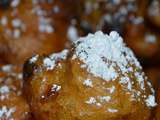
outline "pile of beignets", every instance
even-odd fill
[[[153,118],[151,109],[157,105],[155,101],[155,92],[151,84],[148,79],[143,72],[141,67],[139,63],[132,52],[129,48],[125,46],[122,39],[117,32],[112,32],[108,35],[103,33],[99,31],[94,34],[90,34],[86,37],[82,37],[77,41],[72,49],[66,51],[66,49],[59,53],[52,54],[49,56],[35,56],[26,62],[24,66],[24,93],[30,106],[30,109],[35,119],[40,120],[111,120],[149,120]]]
[[[37,55],[25,62],[23,69],[23,80],[20,89],[23,89],[22,93],[17,92],[15,97],[22,97],[23,105],[27,107],[19,116],[26,116],[21,119],[49,120],[98,120],[134,120],[136,115],[136,120],[149,120],[154,118],[152,111],[157,104],[155,100],[155,92],[151,83],[145,75],[140,64],[135,57],[133,53],[123,42],[123,40],[118,33],[113,31],[108,35],[100,31],[99,31],[94,34],[90,34],[77,40],[71,49],[66,49],[59,53],[55,53],[48,56],[42,55]],[[15,114],[16,114],[17,106],[7,108],[7,104],[4,106],[5,99],[14,100],[17,102],[13,97],[9,98],[7,96],[13,90],[7,85],[9,84],[13,85],[14,91],[18,90],[18,86],[14,85],[14,83],[6,83],[2,81],[3,84],[0,89],[2,101],[1,117],[5,119],[17,119]],[[5,72],[11,71],[12,67],[4,66],[1,69]],[[10,75],[16,76],[22,80],[21,76],[14,73]],[[30,111],[27,110],[29,104]],[[14,80],[13,78],[8,80]]]
[[[160,0],[78,0],[0,0],[0,120],[160,120],[160,43]]]

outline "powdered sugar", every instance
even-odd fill
[[[109,108],[108,107],[107,111],[113,113],[118,112],[118,110],[117,109]]]
[[[128,61],[134,64],[138,67],[140,67],[138,62],[134,56],[131,50],[126,47],[125,46],[122,39],[117,32],[111,32],[110,35],[104,34],[100,31],[99,31],[94,34],[90,34],[86,37],[80,38],[77,43],[76,52],[76,56],[86,64],[88,72],[92,73],[94,76],[103,78],[104,80],[108,81],[116,79],[118,76],[118,74],[115,69],[116,65],[118,65],[122,71],[123,72],[128,72],[127,65],[128,65]],[[79,43],[80,41],[80,45]]]
[[[59,53],[55,53],[51,55],[50,54],[50,58],[54,60],[58,59],[62,59],[62,60],[66,59],[69,51],[66,49],[64,50],[63,51]]]
[[[18,29],[14,29],[13,34],[14,39],[15,38],[19,38],[21,35],[21,31]]]
[[[72,41],[73,42],[75,42],[78,38],[78,32],[75,26],[71,25],[68,27],[67,35],[68,39]]]
[[[11,5],[11,7],[16,7],[20,4],[20,0],[12,0]]]
[[[111,87],[106,89],[111,93],[113,93],[115,90],[116,89],[115,86],[113,86]]]
[[[11,72],[12,68],[12,65],[5,65],[1,67],[2,71],[5,72]]]
[[[39,31],[42,32],[50,33],[54,32],[54,28],[52,26],[49,18],[46,18],[41,16],[40,18],[39,16]]]
[[[129,89],[131,91],[132,90],[132,86],[131,81],[128,77],[122,77],[120,81],[121,84],[127,84],[128,91]]]
[[[0,93],[3,94],[4,94],[9,92],[9,87],[4,85],[5,86],[0,87]]]
[[[109,96],[97,96],[95,97],[89,97],[89,99],[85,102],[86,104],[95,105],[99,107],[101,107],[103,103],[109,102],[111,99],[111,97]]]
[[[48,69],[46,70],[52,70],[55,66],[55,61],[53,61],[49,58],[45,58],[43,61],[44,66]]]
[[[6,26],[8,23],[8,18],[6,16],[2,16],[1,20],[0,21],[1,25]]]
[[[39,32],[46,33],[48,33],[49,34],[54,32],[54,28],[52,24],[52,19],[50,17],[46,17],[47,13],[48,12],[44,10],[37,4],[36,3],[34,9],[33,7],[33,11],[38,17],[38,28]]]
[[[6,106],[2,106],[4,107],[0,108],[0,118],[12,119],[12,115],[11,117],[12,113],[13,113],[17,110],[14,108],[7,108]]]
[[[88,87],[93,87],[93,85],[92,80],[88,79],[86,79],[85,81],[84,79],[83,85],[87,86]]]
[[[53,92],[58,92],[61,88],[61,86],[54,84],[53,83],[51,90]]]
[[[31,63],[35,63],[37,60],[39,56],[40,55],[36,55],[32,57],[29,61]]]
[[[146,34],[145,37],[145,41],[148,43],[153,43],[151,44],[156,43],[157,39],[155,35],[151,34]]]
[[[53,7],[53,12],[55,13],[59,13],[60,10],[59,5],[58,7],[57,5]]]
[[[12,22],[12,26],[15,27],[20,27],[22,23],[20,19],[16,18],[17,19],[13,19]]]
[[[102,102],[103,103],[104,102],[108,102],[112,99],[111,98],[110,96],[98,96],[98,97],[101,103]]]
[[[92,74],[96,77],[102,78],[102,80],[104,80],[108,82],[118,80],[119,82],[123,87],[123,88],[126,92],[126,94],[128,93],[135,97],[138,101],[140,101],[142,96],[144,98],[141,93],[138,89],[140,89],[145,92],[145,80],[147,83],[144,73],[142,72],[142,68],[131,50],[125,46],[122,39],[117,32],[113,31],[108,35],[103,33],[99,31],[94,34],[90,34],[86,37],[83,37],[79,39],[79,40],[75,42],[75,51],[73,55],[72,59],[79,59],[82,61],[81,68],[86,68],[88,72]],[[153,90],[152,86],[148,86],[150,87],[151,94],[148,96],[153,96],[148,98],[145,102],[147,106],[153,106],[157,103],[155,103],[154,92],[151,91]],[[98,101],[102,102],[104,100],[108,101],[112,98],[109,96],[107,97],[97,97],[89,99],[87,103],[95,103],[93,104],[100,103],[96,101]],[[111,93],[113,93],[115,89],[114,85],[113,87],[109,89],[105,88]],[[139,86],[136,90],[133,86],[134,84],[138,84]],[[130,73],[135,79],[136,77],[136,81],[132,79],[129,75]],[[90,81],[85,82],[85,85],[89,83],[90,85]]]
[[[44,67],[48,70],[53,70],[56,65],[56,61],[59,60],[65,60],[68,54],[68,50],[63,50],[62,52],[53,54],[48,57],[46,57],[43,61]]]
[[[96,103],[96,99],[94,97],[90,97],[89,100],[86,101],[87,104],[95,104]]]
[[[155,103],[155,97],[153,95],[149,95],[147,99],[146,100],[146,105],[149,107],[154,107],[158,104]]]

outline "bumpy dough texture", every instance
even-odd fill
[[[60,1],[56,1],[50,2],[38,0],[37,2],[34,0],[25,0],[21,1],[17,0],[13,0],[15,1],[11,2],[9,7],[4,10],[5,9],[0,9],[0,55],[3,59],[5,62],[17,64],[22,63],[27,59],[32,56],[36,54],[43,54],[41,53],[49,54],[54,51],[55,52],[56,52],[63,49],[66,40],[65,35],[67,27],[67,20],[69,15],[67,10],[64,3]]]
[[[2,66],[0,70],[0,119],[3,120],[29,120],[31,116],[30,117],[30,112],[29,107],[27,103],[22,94],[22,74],[21,69],[22,71],[22,67],[7,65],[3,66]]]
[[[149,30],[151,29],[146,26],[145,25],[145,21],[143,17],[132,14],[130,15],[130,19],[128,23],[126,23],[125,30],[124,38],[127,44],[131,48],[132,48],[135,53],[138,57],[148,59],[152,59],[153,56],[159,56],[159,52],[160,48],[159,47],[160,43],[159,41],[160,37],[159,34],[155,33]],[[146,52],[147,51],[149,52]]]
[[[69,51],[65,50],[60,53],[53,54],[49,56],[41,56],[37,55],[32,58],[25,63],[24,68],[24,93],[26,96],[32,112],[35,119],[38,120],[107,120],[150,120],[151,116],[151,108],[156,105],[154,95],[154,91],[150,83],[144,75],[141,68],[136,60],[132,55],[132,52],[121,43],[121,39],[116,32],[112,32],[109,36],[104,34],[98,31],[95,35],[91,35],[91,34],[84,38],[82,38],[76,43],[75,47]],[[127,60],[128,58],[128,62],[126,68],[119,61]],[[111,45],[110,51],[105,51]],[[118,48],[118,44],[121,49],[117,49]],[[116,50],[119,50],[121,54],[117,54],[120,53]],[[110,45],[106,47],[107,43]],[[122,50],[124,47],[124,51]]]

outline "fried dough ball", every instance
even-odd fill
[[[65,12],[65,7],[63,2],[51,1],[50,2],[38,0],[22,0],[24,1],[16,0],[12,0],[9,8],[4,10],[0,10],[0,55],[2,59],[8,63],[10,63],[17,64],[22,63],[28,58],[36,54],[43,54],[41,53],[49,54],[54,51],[59,51],[63,49],[66,40],[65,36],[67,27],[67,23],[64,18],[68,15],[69,18],[69,16],[67,10]]]
[[[22,93],[22,75],[21,71],[22,67],[20,67],[9,65],[4,65],[6,66],[2,66],[0,70],[0,119],[3,120],[29,120],[30,118],[30,112],[29,107],[25,99],[23,98]]]
[[[148,8],[148,13],[147,11],[149,21],[154,25],[159,28],[160,28],[160,0],[152,0]]]
[[[46,120],[59,119],[66,119],[68,118],[70,120],[70,114],[69,117],[67,111],[63,111],[63,109],[56,100],[59,96],[60,97],[59,99],[63,100],[63,97],[67,97],[66,95],[64,96],[59,94],[64,94],[66,90],[69,90],[69,88],[66,89],[62,88],[61,90],[61,86],[64,86],[69,87],[65,84],[68,84],[64,82],[68,79],[65,76],[69,75],[66,71],[67,67],[67,63],[62,59],[65,59],[68,51],[66,50],[65,49],[62,53],[58,54],[54,54],[48,57],[41,56],[37,55],[28,61],[30,62],[25,64],[24,81],[24,92],[28,101],[30,105],[31,110],[34,115],[36,119]],[[54,62],[50,60],[50,58],[51,57],[56,60],[55,63],[51,63]],[[58,93],[63,89],[64,89],[63,93]],[[55,66],[56,69],[54,71],[52,70]],[[42,66],[44,62],[45,66]],[[66,114],[66,117],[62,117],[65,116]],[[34,81],[31,80],[35,79],[34,80]],[[34,89],[31,88],[34,87]],[[58,110],[62,109],[61,110],[61,111]],[[51,64],[48,63],[50,62]]]
[[[32,112],[36,120],[104,120],[135,120],[135,115],[137,120],[150,120],[151,116],[151,110],[156,104],[154,94],[154,90],[151,84],[145,76],[139,63],[130,49],[125,46],[122,39],[117,32],[112,32],[108,35],[99,31],[94,34],[90,34],[86,37],[83,37],[76,41],[74,47],[70,50],[65,50],[60,53],[53,54],[49,56],[42,56],[38,55],[28,60],[24,66],[24,93],[30,106]]]
[[[102,30],[104,32],[108,32],[112,30],[115,30],[122,34],[123,34],[124,30],[124,26],[127,20],[127,18],[128,14],[132,13],[136,13],[139,15],[144,15],[144,12],[146,7],[147,1],[145,0],[140,0],[142,1],[136,0],[92,0],[79,0],[79,2],[77,2],[77,5],[75,4],[77,12],[74,18],[74,19],[71,20],[70,25],[68,28],[68,36],[69,40],[74,41],[80,36],[84,36],[88,34],[88,33],[92,33],[98,30]]]
[[[131,47],[137,56],[144,59],[149,59],[155,56],[159,55],[160,45],[160,35],[158,33],[154,33],[156,32],[150,30],[150,28],[147,28],[144,22],[144,18],[140,16],[137,16],[132,14],[132,15],[129,16],[129,21],[126,25],[124,35],[125,40],[128,46]]]

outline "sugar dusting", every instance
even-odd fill
[[[24,35],[24,33],[30,29],[30,26],[28,26],[27,21],[24,20],[20,17],[23,17],[23,15],[21,15],[21,9],[20,5],[23,4],[21,0],[11,0],[10,5],[11,8],[7,14],[0,17],[0,26],[2,26],[2,29],[3,31],[6,35],[11,37],[15,39],[19,39],[20,37]],[[28,8],[27,13],[30,15],[34,17],[38,20],[37,25],[34,27],[37,27],[37,34],[42,33],[52,34],[55,31],[52,19],[48,14],[50,14],[51,11],[52,13],[52,9],[50,10],[44,10],[42,6],[39,3],[43,1],[36,0],[32,0],[31,6],[33,7],[29,9]],[[54,7],[54,12],[56,13],[60,11],[57,5],[55,6]],[[24,10],[22,14],[26,12]],[[44,1],[42,2],[46,2],[48,1]],[[51,3],[51,0],[50,2],[47,3]],[[25,7],[27,6],[22,6]]]
[[[97,96],[93,97],[94,96],[90,97],[89,98],[86,102],[85,100],[85,103],[91,105],[96,105],[97,107],[101,107],[102,105],[103,104],[111,101],[111,96]]]
[[[147,106],[152,107],[156,106],[157,104],[155,102],[155,97],[153,95],[149,95],[147,99],[146,98],[146,102]]]
[[[86,101],[86,104],[95,104],[97,102],[95,98],[94,97],[90,97],[89,100]]]
[[[16,7],[20,4],[20,0],[12,0],[11,5],[11,7]]]
[[[149,7],[148,12],[150,16],[159,16],[160,14],[160,2],[157,0],[152,0],[151,5]]]
[[[157,39],[155,35],[151,34],[146,34],[145,36],[145,40],[148,44],[149,43],[153,44],[157,42]]]
[[[111,93],[114,93],[115,89],[116,89],[115,86],[113,86],[111,87],[106,89]]]
[[[40,55],[36,55],[32,57],[29,61],[31,63],[35,63],[37,60],[39,56]]]
[[[73,42],[74,42],[79,38],[78,33],[78,32],[75,26],[71,25],[68,27],[67,35],[68,39],[72,41]]]
[[[118,66],[124,73],[129,72],[129,70],[127,66],[129,63],[129,62],[136,65],[139,68],[141,68],[140,64],[134,56],[132,52],[129,48],[125,47],[125,44],[124,44],[122,39],[117,32],[111,32],[110,35],[104,34],[100,31],[99,31],[94,34],[90,34],[86,37],[80,38],[77,43],[76,52],[76,56],[86,64],[88,72],[92,73],[94,76],[103,78],[104,80],[108,81],[116,79],[118,76],[118,74],[115,69],[116,65],[118,65]],[[80,45],[79,43],[80,41]]]
[[[118,112],[118,110],[117,109],[109,108],[108,107],[107,111],[113,113]]]
[[[93,87],[93,85],[92,80],[88,79],[86,79],[85,81],[84,79],[83,85],[87,86],[88,87]]]
[[[8,108],[5,106],[4,106],[0,108],[0,118],[3,118],[1,119],[5,118],[9,120],[13,120],[12,115],[16,110],[16,108]]]
[[[61,88],[61,86],[54,84],[53,83],[51,90],[53,92],[58,92]]]
[[[123,43],[123,39],[121,38],[117,32],[113,31],[108,35],[103,33],[99,31],[94,34],[90,34],[86,37],[79,38],[75,43],[75,52],[72,58],[72,59],[76,59],[77,58],[81,60],[83,62],[81,66],[83,66],[82,69],[86,68],[88,72],[92,74],[96,77],[97,77],[101,78],[107,82],[118,80],[119,80],[119,84],[123,86],[126,93],[130,92],[131,96],[133,96],[137,101],[143,100],[148,107],[154,107],[156,104],[154,95],[154,91],[152,87],[153,86],[149,86],[151,93],[149,96],[144,95],[143,96],[141,91],[146,92],[145,89],[145,82],[147,79],[142,71],[142,68],[140,64],[136,58],[131,50]],[[90,99],[85,103],[92,104],[97,104],[98,99],[101,103],[104,100],[108,101],[110,96],[106,97],[98,97],[100,98],[90,97]],[[113,93],[115,89],[115,86],[112,86],[112,88],[108,89],[110,93]],[[138,84],[139,85],[139,89],[134,89],[132,85],[134,84]],[[132,80],[129,75],[130,72],[135,79],[136,77],[136,81]],[[89,81],[84,81],[85,85],[91,85]]]
[[[2,94],[9,93],[9,91],[10,91],[8,86],[4,85],[5,86],[0,87],[0,93]]]
[[[59,53],[55,53],[51,55],[48,57],[46,57],[43,61],[44,67],[48,70],[53,70],[56,65],[57,60],[65,60],[68,54],[68,50],[64,49],[66,50],[63,50],[63,51]]]

